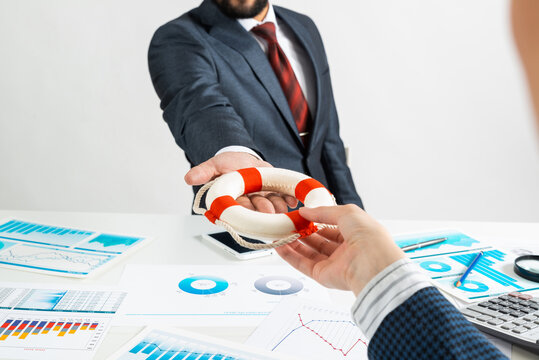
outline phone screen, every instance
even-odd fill
[[[228,232],[221,232],[217,233],[207,234],[223,244],[239,253],[245,253],[255,251],[259,250],[253,250],[239,245],[231,236]],[[241,237],[250,242],[257,243],[264,243],[261,241],[245,237]]]

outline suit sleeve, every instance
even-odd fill
[[[306,27],[310,33],[314,35],[314,40],[317,45],[319,58],[322,59],[319,65],[323,71],[321,75],[323,86],[323,91],[327,93],[327,99],[323,99],[325,103],[329,106],[327,132],[326,130],[321,156],[321,160],[329,187],[332,191],[338,204],[347,204],[352,203],[364,208],[363,204],[355,188],[354,183],[350,169],[346,163],[346,155],[344,146],[339,133],[339,121],[334,99],[328,62],[322,39],[314,22],[309,18],[305,16]],[[318,105],[321,106],[323,100],[318,98]]]
[[[376,331],[369,344],[368,351],[369,359],[408,359],[473,360],[508,359],[493,345],[451,304],[444,297],[435,287],[427,287],[420,290],[386,316]]]
[[[336,200],[338,204],[355,204],[364,209],[363,203],[356,190],[350,169],[346,163],[346,155],[344,146],[339,133],[339,122],[332,91],[331,85],[329,86],[330,98],[330,112],[328,128],[325,138],[322,151],[322,165],[328,181],[329,188],[333,189]],[[329,77],[329,73],[326,75]]]
[[[150,75],[156,91],[160,99],[164,119],[168,125],[177,143],[185,152],[192,165],[196,165],[214,156],[216,152],[225,147],[234,145],[247,147],[259,153],[244,125],[242,118],[236,113],[229,100],[221,91],[217,72],[207,44],[194,26],[188,21],[181,22],[180,19],[164,25],[156,31],[150,45],[148,56]]]

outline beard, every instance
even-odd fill
[[[242,19],[247,18],[252,18],[259,14],[268,4],[268,0],[254,0],[250,5],[248,0],[212,0],[224,14],[232,18]]]

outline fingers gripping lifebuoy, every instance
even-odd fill
[[[206,206],[208,210],[203,213],[211,222],[221,225],[226,224],[225,228],[231,228],[241,235],[270,242],[294,235],[298,238],[309,235],[318,230],[317,225],[302,218],[297,210],[283,214],[270,214],[254,211],[241,206],[235,199],[244,194],[262,191],[272,191],[294,196],[308,207],[328,206],[335,205],[335,201],[332,195],[320,182],[301,173],[290,170],[266,167],[259,168],[247,168],[222,175],[211,184],[207,184],[209,188],[206,198]],[[194,211],[197,205],[195,200]]]

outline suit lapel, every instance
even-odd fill
[[[320,119],[321,89],[321,70],[318,63],[314,60],[316,59],[315,55],[317,51],[316,47],[306,28],[294,17],[277,6],[274,6],[274,10],[277,16],[288,25],[299,41],[300,44],[306,51],[313,67],[316,80],[316,91],[317,105],[312,114],[313,126],[309,143],[309,149],[312,149],[320,134],[321,124]]]
[[[204,22],[211,27],[209,31],[210,35],[241,54],[246,60],[260,82],[269,94],[297,139],[298,144],[302,145],[290,108],[276,76],[265,54],[256,41],[237,21],[226,16],[213,4],[211,0],[205,0],[202,5],[194,11],[201,19]]]

